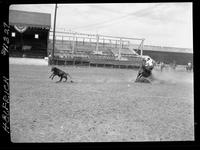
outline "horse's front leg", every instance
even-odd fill
[[[49,77],[50,79],[53,75],[53,72]]]
[[[53,79],[56,75],[54,73],[51,79],[53,80]]]

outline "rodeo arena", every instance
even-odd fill
[[[15,143],[34,142],[111,142],[166,141],[194,141],[193,78],[193,50],[188,48],[167,47],[148,45],[144,43],[150,39],[131,37],[117,37],[112,35],[90,34],[67,30],[52,29],[51,24],[51,14],[14,10],[9,10],[9,23],[11,31],[9,54],[10,96],[10,111],[11,141]]]

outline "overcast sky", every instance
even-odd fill
[[[101,4],[95,3],[97,4],[58,4],[57,15],[57,21],[56,28],[65,28],[65,30],[70,30],[78,32],[96,34],[96,33],[106,35],[117,36],[141,38],[145,38],[144,44],[148,45],[163,46],[179,47],[186,48],[193,48],[193,42],[192,3],[120,3],[116,4],[112,3]],[[38,12],[51,13],[51,27],[53,28],[54,13],[55,9],[55,4],[35,4],[31,5],[13,5],[9,8],[13,10],[18,10]]]

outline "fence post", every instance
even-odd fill
[[[63,48],[63,35],[62,37],[62,50]]]
[[[144,38],[141,43],[141,56],[143,56],[143,48]]]
[[[97,40],[96,38],[96,51],[98,51],[99,39],[98,33],[96,36]]]
[[[120,45],[118,53],[118,58],[120,59],[121,58],[121,54],[122,44],[122,39],[120,37]]]
[[[75,45],[75,32],[73,35],[72,48],[73,55],[74,57]]]

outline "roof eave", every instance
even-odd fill
[[[18,23],[13,23],[11,22],[8,24],[13,26],[16,25],[26,26],[30,27],[43,28],[50,29],[50,26],[46,25],[40,25],[32,24]]]

